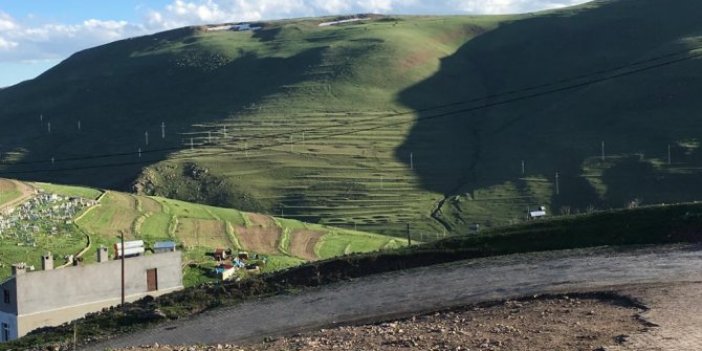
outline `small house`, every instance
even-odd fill
[[[215,250],[213,254],[214,259],[218,261],[222,261],[227,259],[227,254],[226,250],[219,248]]]
[[[115,260],[121,258],[124,253],[124,257],[133,257],[143,255],[145,251],[144,244],[144,240],[136,240],[132,241],[127,241],[123,243],[125,244],[119,243],[114,243]]]
[[[238,268],[245,268],[246,264],[243,260],[239,259],[239,257],[236,257],[232,262],[233,265]]]
[[[224,281],[224,280],[228,280],[232,278],[238,269],[235,266],[227,264],[221,264],[214,269],[214,271],[217,277]]]
[[[531,211],[531,209],[528,214],[529,215],[529,219],[537,219],[545,217],[547,215],[545,206],[540,206],[538,210]]]
[[[176,250],[176,243],[172,241],[159,241],[154,243],[153,250],[154,253],[175,252]]]

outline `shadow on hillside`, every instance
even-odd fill
[[[469,110],[477,106],[494,104],[519,95],[506,95],[484,99],[465,104],[425,111],[430,107],[487,96],[619,66],[682,49],[681,38],[699,33],[702,28],[698,19],[702,9],[696,0],[676,1],[674,5],[655,0],[603,2],[595,6],[531,17],[507,23],[468,42],[454,54],[442,60],[438,73],[401,93],[398,99],[408,107],[423,111],[403,144],[396,149],[395,157],[413,167],[426,189],[450,196],[517,180],[521,175],[521,161],[526,160],[526,175],[547,177],[553,182],[556,172],[560,172],[561,195],[550,199],[553,210],[565,206],[578,208],[605,206],[589,183],[579,175],[585,158],[600,154],[601,139],[606,141],[610,153],[642,153],[662,158],[666,143],[691,136],[699,124],[689,113],[702,107],[692,92],[702,88],[702,66],[699,61],[683,63],[581,89],[557,93],[484,109]],[[604,177],[610,185],[613,203],[622,204],[615,189],[623,183]],[[450,117],[435,117],[448,113]]]
[[[194,124],[214,124],[248,110],[262,99],[306,79],[309,67],[320,64],[324,48],[310,49],[289,57],[262,58],[250,53],[240,53],[239,57],[229,62],[216,52],[192,44],[193,33],[181,30],[158,35],[127,40],[78,53],[37,80],[24,83],[0,95],[0,121],[9,122],[24,133],[15,133],[5,127],[1,130],[3,150],[32,150],[23,161],[31,164],[8,166],[0,176],[15,177],[25,179],[126,189],[144,166],[163,160],[173,151],[188,148]],[[62,158],[96,154],[97,149],[101,154],[120,153],[134,149],[132,155],[50,163],[52,155]],[[175,44],[184,46],[176,55],[171,52],[158,55],[139,55],[141,51],[152,52]],[[193,136],[199,145],[207,140],[206,131]],[[166,126],[167,138],[161,139],[161,122]],[[76,116],[83,116],[82,129],[78,130]],[[36,101],[33,106],[17,105],[21,101]],[[136,152],[140,147],[144,152],[140,159]],[[81,104],[76,104],[75,97],[81,97]],[[92,151],[85,148],[91,145],[97,145]],[[149,133],[149,142],[147,146],[145,132]],[[104,169],[104,164],[117,165]],[[47,123],[52,123],[49,134]]]

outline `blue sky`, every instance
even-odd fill
[[[148,0],[0,0],[0,87],[12,85],[24,80],[33,78],[63,60],[76,51],[128,37],[147,34],[187,25],[236,21],[276,19],[365,12],[401,14],[493,14],[518,13],[556,8],[584,3],[588,0]]]

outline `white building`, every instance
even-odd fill
[[[42,271],[27,271],[27,266],[23,264],[13,265],[13,275],[0,284],[3,298],[0,302],[0,341],[14,340],[37,328],[60,325],[82,317],[89,313],[120,304],[121,300],[121,260],[110,260],[105,247],[98,249],[98,263],[81,266],[71,266],[60,269],[54,269],[52,255],[48,254],[42,257]],[[125,301],[135,301],[148,295],[157,296],[182,289],[181,252],[167,252],[152,255],[129,258],[125,259]]]
[[[529,219],[535,219],[542,218],[546,216],[547,216],[546,210],[545,206],[540,206],[538,210],[533,211],[529,211]]]

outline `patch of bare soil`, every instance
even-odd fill
[[[642,314],[642,319],[651,326],[650,330],[634,334],[625,342],[623,346],[608,348],[607,351],[665,351],[669,350],[682,351],[697,351],[702,350],[702,294],[702,283],[683,283],[673,285],[664,285],[653,288],[645,287],[632,289],[622,293],[644,302],[642,303],[651,308]]]
[[[249,213],[245,214],[253,224],[249,227],[243,226],[236,226],[235,230],[240,243],[244,249],[263,254],[275,254],[279,253],[278,244],[281,234],[281,230],[270,217],[264,215]]]
[[[291,235],[289,250],[291,255],[310,261],[318,260],[319,258],[315,252],[315,247],[320,240],[325,234],[325,233],[308,230],[296,230]]]
[[[163,211],[161,204],[155,200],[152,199],[144,196],[137,197],[139,202],[140,200],[142,209],[146,212],[159,213]]]
[[[181,218],[178,223],[178,227],[176,230],[176,236],[182,240],[186,246],[194,247],[195,246],[200,246],[216,248],[223,248],[227,246],[228,242],[226,235],[225,223],[218,220],[213,220],[186,218]]]
[[[328,350],[519,350],[609,350],[608,345],[617,345],[626,339],[628,335],[644,330],[645,326],[636,318],[640,310],[624,300],[604,298],[575,298],[565,296],[556,298],[534,299],[504,302],[496,305],[466,308],[458,310],[430,314],[387,323],[358,326],[345,326],[271,340],[261,344],[245,346],[223,345],[200,347],[145,347],[144,349],[156,351],[229,349],[247,351],[310,350],[319,351]]]
[[[0,205],[0,210],[14,207],[24,202],[31,197],[36,194],[36,189],[28,184],[26,183],[14,180],[0,179],[0,191],[8,191],[16,189],[20,192],[20,196],[5,203]]]
[[[434,60],[438,60],[436,53],[432,50],[418,50],[406,56],[399,61],[399,66],[403,72],[408,71],[413,69],[424,65]]]

